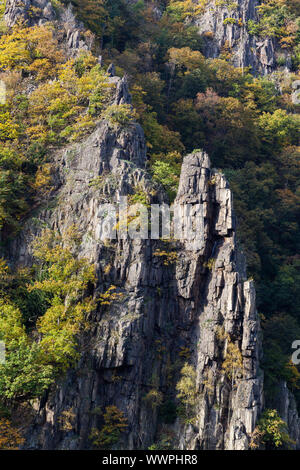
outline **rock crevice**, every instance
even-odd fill
[[[90,329],[80,340],[81,356],[79,364],[40,403],[25,446],[34,449],[83,449],[92,447],[89,437],[92,428],[101,426],[101,420],[93,411],[114,404],[126,414],[128,429],[117,446],[125,449],[146,448],[161,438],[162,430],[168,427],[175,448],[190,449],[247,449],[262,405],[262,377],[259,367],[259,325],[255,305],[254,283],[244,278],[245,267],[237,248],[232,196],[224,176],[210,169],[209,157],[203,152],[197,152],[184,158],[176,205],[198,207],[201,221],[197,241],[182,239],[173,241],[117,239],[106,243],[99,240],[99,206],[104,202],[118,202],[120,196],[132,194],[139,188],[151,195],[151,202],[164,203],[166,199],[161,189],[153,184],[145,168],[146,157],[144,135],[139,125],[133,124],[126,128],[114,128],[104,120],[90,137],[58,154],[56,158],[57,176],[56,205],[53,209],[41,208],[38,219],[62,233],[74,223],[83,236],[78,255],[86,257],[97,266],[97,292],[103,292],[113,283],[122,295],[121,300],[93,313],[89,319]],[[197,376],[197,398],[192,426],[179,416],[168,424],[162,422],[158,409],[152,407],[145,398],[153,388],[162,394],[163,400],[178,404],[176,385],[185,361],[195,369]],[[30,249],[31,241],[40,230],[39,225],[29,222],[11,250],[11,258],[17,264],[29,264],[33,261]],[[226,359],[229,341],[236,345],[243,362],[243,369],[233,380],[224,373],[223,364]],[[66,411],[74,414],[72,430],[62,430],[59,424]],[[159,250],[177,254],[168,264],[157,254]],[[101,188],[89,183],[100,176]],[[120,81],[119,92],[126,86]],[[218,338],[222,333],[225,340]]]
[[[204,13],[195,19],[194,23],[198,28],[203,37],[204,43],[204,49],[206,57],[215,58],[219,56],[222,51],[231,54],[231,58],[234,65],[241,68],[250,67],[253,73],[265,75],[272,72],[276,66],[275,55],[275,44],[272,38],[261,39],[254,36],[249,33],[247,25],[249,19],[257,23],[258,19],[257,6],[261,3],[257,0],[238,0],[234,3],[228,2],[220,2],[219,7],[214,0],[206,5]]]

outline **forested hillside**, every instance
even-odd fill
[[[280,378],[287,380],[295,392],[300,385],[298,371],[290,364],[291,342],[300,335],[299,276],[299,236],[299,180],[300,176],[299,155],[299,105],[292,103],[292,82],[299,78],[300,50],[300,9],[298,1],[274,0],[263,2],[258,8],[260,16],[257,23],[250,21],[248,25],[249,33],[261,37],[274,37],[278,48],[275,71],[267,76],[259,76],[251,68],[239,69],[232,67],[230,45],[226,44],[217,59],[204,59],[203,42],[210,34],[201,37],[192,22],[205,8],[207,2],[185,1],[143,2],[108,1],[96,9],[100,2],[84,1],[73,2],[81,18],[103,42],[103,57],[108,63],[114,61],[119,75],[128,74],[137,116],[145,132],[148,146],[149,165],[156,178],[163,182],[170,194],[174,194],[183,155],[196,149],[205,149],[210,156],[213,166],[224,171],[234,191],[235,208],[238,218],[240,241],[247,258],[248,272],[257,281],[258,305],[264,332],[264,365],[267,389],[271,393]],[[235,3],[226,1],[216,2],[216,7],[226,4],[235,10]],[[286,52],[290,60],[290,69],[286,67]]]
[[[238,244],[247,261],[248,276],[255,280],[258,307],[263,333],[263,360],[266,408],[276,408],[277,385],[284,380],[295,396],[300,411],[300,370],[290,362],[292,341],[300,338],[300,238],[299,227],[300,213],[299,106],[293,83],[300,78],[300,5],[298,0],[265,0],[257,5],[257,21],[238,18],[239,4],[229,0],[160,0],[78,0],[68,1],[53,0],[49,21],[38,22],[41,12],[33,7],[27,19],[20,18],[13,27],[4,22],[5,2],[0,3],[0,78],[6,85],[6,102],[0,105],[0,227],[1,231],[0,288],[0,339],[5,340],[8,350],[7,363],[0,366],[0,388],[4,420],[9,420],[9,409],[25,401],[37,398],[78,359],[76,335],[85,328],[85,317],[97,307],[91,293],[96,282],[93,265],[85,258],[76,258],[77,232],[72,226],[63,244],[57,233],[47,232],[35,241],[36,264],[16,271],[9,261],[12,244],[30,217],[34,217],[36,209],[57,190],[52,154],[81,141],[95,130],[99,121],[106,119],[112,125],[129,125],[136,120],[144,130],[147,146],[146,168],[155,184],[163,188],[170,202],[176,198],[183,157],[202,148],[209,156],[213,167],[224,173],[233,192],[238,228]],[[245,29],[258,43],[268,38],[274,46],[274,62],[267,74],[246,64],[237,68],[229,34],[232,26]],[[222,21],[228,36],[216,57],[209,56],[210,41],[214,41],[214,31],[199,32],[199,19],[210,6],[212,14],[222,8],[231,14]],[[115,92],[114,75],[126,78],[132,98],[133,109],[127,102],[117,106],[112,100]],[[77,23],[82,49],[67,32]],[[99,303],[116,299],[113,286],[105,292]],[[142,202],[146,197],[143,189],[135,197]],[[118,414],[119,432],[126,426]],[[112,62],[115,68],[115,74],[108,68]],[[18,436],[13,439],[18,444],[22,439]]]

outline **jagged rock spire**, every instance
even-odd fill
[[[118,105],[127,104],[131,104],[132,100],[129,90],[128,86],[127,77],[125,76],[120,80],[119,80],[117,84],[114,103]]]
[[[107,71],[108,75],[111,77],[115,77],[116,75],[116,71],[115,67],[113,63],[111,63],[108,68]]]
[[[111,284],[117,285],[123,295],[121,302],[111,304],[106,315],[100,310],[93,314],[91,329],[77,370],[69,372],[66,378],[41,405],[34,425],[28,434],[25,448],[60,449],[81,449],[90,447],[88,437],[93,426],[93,408],[114,404],[113,397],[118,397],[117,406],[126,414],[128,429],[119,444],[124,449],[148,448],[154,441],[159,426],[157,415],[143,398],[148,393],[154,370],[157,375],[161,389],[176,400],[176,385],[180,375],[180,368],[170,376],[170,370],[180,359],[180,351],[184,348],[189,352],[188,361],[196,372],[197,396],[194,425],[188,425],[178,418],[170,428],[177,448],[189,450],[198,449],[247,449],[262,406],[262,376],[259,369],[260,340],[253,281],[246,281],[235,237],[235,222],[231,191],[223,175],[210,169],[209,157],[203,152],[197,152],[184,158],[176,204],[200,205],[201,223],[200,246],[192,249],[189,241],[181,240],[171,249],[176,250],[176,261],[167,266],[155,254],[160,242],[156,240],[116,240],[112,246],[107,247],[96,238],[99,223],[99,208],[103,201],[99,189],[90,187],[89,182],[99,174],[107,178],[107,186],[111,188],[110,202],[119,194],[129,194],[137,187],[142,188],[150,194],[145,171],[141,167],[145,161],[145,143],[140,126],[134,125],[127,129],[112,129],[104,121],[96,131],[83,142],[66,151],[58,170],[66,180],[58,191],[57,199],[64,202],[52,211],[40,212],[41,221],[57,228],[62,233],[74,223],[84,235],[79,255],[87,257],[98,266],[97,292],[102,292]],[[223,363],[227,356],[229,341],[239,352],[244,367],[233,381],[224,374]],[[74,408],[74,432],[71,443],[68,434],[57,431],[55,425],[62,413]],[[12,251],[17,259],[28,253],[32,227],[30,222]],[[164,346],[159,355],[156,350],[160,345]],[[110,267],[110,274],[105,274],[108,263]],[[163,200],[157,191],[156,198]]]

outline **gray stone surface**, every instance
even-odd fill
[[[173,446],[184,449],[246,449],[262,404],[262,376],[259,370],[259,324],[255,307],[255,291],[252,281],[247,281],[237,266],[237,251],[231,193],[224,177],[210,169],[210,163],[206,153],[198,152],[184,159],[176,204],[200,204],[203,230],[199,247],[192,247],[190,241],[179,240],[165,244],[159,240],[116,240],[107,244],[97,240],[98,208],[103,201],[118,201],[121,195],[132,194],[138,188],[143,188],[155,202],[164,202],[164,195],[153,184],[145,169],[145,144],[142,130],[136,123],[122,129],[114,129],[104,120],[94,133],[83,142],[64,150],[56,156],[57,177],[57,191],[52,197],[57,203],[50,209],[51,201],[36,216],[43,223],[63,233],[70,225],[75,224],[83,236],[79,254],[96,263],[98,280],[95,296],[113,284],[123,296],[120,301],[107,308],[101,307],[89,317],[90,329],[81,339],[81,358],[77,368],[69,373],[37,406],[35,421],[29,432],[25,448],[46,449],[89,448],[91,444],[88,437],[93,426],[101,427],[101,419],[93,413],[93,409],[113,404],[125,412],[129,425],[118,446],[125,449],[146,448],[161,437],[162,430],[156,411],[143,398],[155,384],[164,395],[176,400],[176,387],[184,361],[179,354],[184,348],[190,351],[189,361],[196,368],[198,393],[194,425],[186,425],[177,418],[176,422],[168,427],[173,436]],[[233,383],[223,374],[222,365],[226,357],[227,344],[217,340],[220,327],[227,332],[243,354],[244,374]],[[11,249],[11,261],[23,264],[31,264],[30,241],[41,230],[36,220],[29,223]],[[154,255],[157,249],[177,251],[177,261],[166,266],[161,258]],[[60,418],[65,411],[72,412],[74,416],[72,431],[63,431],[59,426]],[[100,190],[90,186],[90,182],[100,175],[108,179]]]
[[[255,305],[255,289],[252,281],[246,279],[245,261],[237,248],[235,219],[231,192],[223,175],[211,169],[208,156],[202,151],[189,155],[184,160],[176,202],[180,207],[190,203],[191,211],[200,210],[198,240],[178,240],[166,242],[159,240],[118,240],[107,242],[99,240],[99,206],[105,202],[118,202],[122,196],[144,191],[149,195],[149,202],[162,203],[167,200],[161,188],[154,184],[146,170],[146,148],[143,130],[135,122],[124,128],[116,127],[103,120],[88,138],[58,152],[53,157],[55,171],[53,192],[40,205],[10,248],[10,264],[32,265],[31,242],[45,225],[63,233],[72,225],[76,225],[83,238],[77,254],[96,264],[97,276],[96,297],[114,284],[122,297],[108,307],[100,307],[88,317],[90,328],[80,339],[81,358],[76,368],[70,371],[35,405],[36,413],[24,446],[28,449],[86,449],[91,447],[89,435],[93,427],[101,428],[102,418],[94,410],[114,404],[125,413],[129,426],[116,447],[124,449],[147,448],[167,432],[172,435],[172,446],[181,449],[246,449],[263,405],[263,374],[259,368],[260,348],[260,328]],[[213,31],[214,37],[206,42],[206,56],[216,57],[227,39],[233,49],[235,65],[243,67],[251,65],[254,71],[268,74],[274,66],[274,44],[269,40],[261,42],[249,36],[244,26],[224,26],[223,20],[230,13],[223,7],[216,11],[208,9],[197,22],[200,32]],[[157,411],[144,398],[154,386],[167,399],[176,402],[176,385],[180,377],[180,370],[185,360],[194,366],[197,374],[197,399],[192,424],[186,424],[179,418],[172,424],[161,424]],[[9,27],[23,17],[30,25],[54,19],[54,11],[47,0],[7,0],[5,17]],[[292,437],[299,443],[299,420],[292,395],[283,384],[278,404],[282,416],[288,423]],[[228,337],[242,353],[243,371],[232,380],[224,374],[223,365],[228,353]],[[70,10],[61,19],[66,28],[66,44],[73,55],[83,46],[79,27]],[[117,85],[113,103],[119,105],[131,102],[126,80],[113,76],[109,79]],[[256,1],[238,0],[238,12],[229,15],[244,21],[255,16]],[[169,264],[155,254],[158,249],[178,254]],[[64,430],[60,423],[64,412],[70,412],[72,429]],[[39,7],[37,16],[30,15],[31,6]]]
[[[293,442],[292,447],[298,450],[300,449],[300,419],[298,415],[295,399],[293,395],[287,387],[286,382],[281,382],[278,387],[279,389],[277,394],[275,397],[273,405],[278,411],[283,420],[287,423],[290,437]]]
[[[266,74],[273,71],[276,65],[275,58],[275,45],[273,39],[269,38],[263,39],[250,35],[247,30],[247,23],[249,19],[257,22],[258,18],[256,7],[261,3],[257,0],[239,0],[231,3],[236,3],[238,7],[231,10],[224,6],[216,6],[214,0],[208,2],[204,13],[197,18],[194,22],[202,34],[204,33],[212,33],[212,38],[207,38],[204,34],[205,48],[205,54],[207,57],[214,58],[218,57],[226,42],[231,49],[234,66],[245,68],[249,66],[254,73]],[[232,18],[236,20],[236,24],[224,24],[225,18]]]
[[[64,43],[67,56],[76,56],[80,50],[90,50],[93,42],[93,38],[87,41],[84,35],[85,28],[82,23],[78,21],[74,15],[71,5],[63,10],[55,10],[50,0],[7,0],[4,16],[5,22],[8,27],[12,27],[21,22],[27,26],[43,25],[49,22],[55,22],[57,27],[62,31],[64,30]]]
[[[36,24],[42,24],[48,21],[52,21],[56,19],[56,16],[54,8],[49,0],[6,0],[6,6],[4,18],[8,27],[13,26],[20,21],[25,21],[28,26]]]

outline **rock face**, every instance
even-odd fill
[[[179,295],[191,302],[191,308],[194,314],[195,324],[192,335],[193,340],[197,346],[195,357],[200,396],[198,404],[199,420],[192,433],[190,428],[181,441],[181,447],[185,448],[187,439],[192,449],[198,447],[208,449],[245,449],[248,445],[248,437],[254,429],[258,413],[262,404],[262,377],[258,367],[259,355],[259,326],[255,305],[255,291],[252,281],[246,281],[244,276],[245,268],[238,252],[235,236],[235,220],[232,207],[232,196],[224,176],[210,171],[208,157],[204,154],[197,154],[186,157],[183,165],[179,190],[177,198],[180,203],[203,204],[203,242],[201,250],[191,253],[185,245],[184,264],[177,276]],[[243,357],[243,377],[232,387],[222,373],[222,362],[228,353],[229,339],[238,345]],[[210,266],[210,273],[204,270],[205,260]],[[224,344],[221,339],[220,329],[227,337]]]
[[[146,146],[143,131],[138,124],[131,124],[123,129],[103,120],[88,138],[57,153],[54,157],[54,191],[41,205],[10,248],[9,259],[13,265],[32,265],[31,242],[45,225],[63,233],[74,224],[83,237],[77,255],[88,259],[96,265],[97,285],[93,294],[96,298],[114,285],[120,295],[107,306],[101,306],[88,317],[89,328],[80,338],[80,362],[36,404],[36,413],[24,445],[25,449],[87,449],[93,447],[89,438],[92,428],[102,429],[103,418],[99,411],[113,404],[123,411],[128,421],[128,426],[116,447],[123,449],[144,449],[167,438],[171,448],[188,449],[247,449],[263,404],[263,375],[259,368],[260,348],[260,329],[255,304],[255,290],[252,280],[247,280],[245,262],[236,242],[236,229],[231,192],[223,175],[210,168],[209,158],[203,151],[195,152],[184,159],[175,205],[181,208],[189,207],[192,214],[198,214],[197,239],[182,236],[178,239],[129,239],[101,240],[101,206],[106,203],[119,204],[123,196],[132,196],[142,192],[147,195],[149,204],[164,204],[168,200],[161,188],[154,184],[146,169]],[[227,41],[231,45],[235,66],[244,67],[251,65],[254,71],[268,74],[274,66],[274,44],[269,40],[261,43],[247,33],[246,20],[256,18],[256,0],[238,0],[238,8],[231,12],[224,5],[216,10],[207,9],[196,22],[201,32],[206,34],[206,55],[216,58]],[[13,26],[22,17],[30,25],[44,23],[57,17],[48,0],[7,0],[5,15],[8,26]],[[196,398],[189,421],[174,409],[179,405],[177,385],[185,362],[195,371]],[[299,447],[299,421],[292,395],[283,384],[277,407],[288,424],[292,437]],[[80,28],[69,8],[59,20],[64,24],[66,44],[73,55],[83,46]],[[119,80],[112,65],[109,72],[116,89],[113,104],[120,105],[131,102],[125,77]],[[158,394],[163,405],[156,406],[147,397],[153,392]],[[228,17],[243,21],[239,24],[223,24]]]
[[[287,387],[286,382],[281,382],[278,388],[278,392],[274,399],[273,405],[278,411],[283,420],[287,423],[288,428],[290,437],[294,443],[291,446],[296,449],[300,449],[300,419],[298,415],[297,408],[294,396]]]
[[[91,314],[89,320],[90,329],[80,338],[81,358],[78,365],[37,405],[35,421],[29,431],[25,449],[84,449],[92,447],[89,438],[92,428],[102,428],[102,420],[97,411],[113,404],[124,412],[129,426],[116,447],[126,449],[148,448],[154,442],[160,441],[166,432],[170,435],[173,448],[190,449],[246,449],[262,405],[262,377],[259,367],[259,325],[255,305],[255,291],[252,281],[245,280],[245,264],[237,249],[231,193],[224,176],[210,169],[209,157],[202,151],[189,155],[184,160],[176,204],[182,207],[189,205],[200,214],[197,240],[176,239],[167,241],[120,239],[105,241],[99,240],[100,208],[103,203],[120,202],[120,197],[142,191],[148,193],[150,203],[162,204],[167,201],[161,189],[154,185],[145,169],[146,149],[143,132],[139,125],[133,124],[126,128],[115,128],[104,120],[90,137],[56,155],[56,191],[29,223],[11,248],[11,263],[31,265],[30,243],[43,223],[62,233],[74,223],[83,236],[78,255],[86,257],[97,266],[98,283],[94,295],[105,292],[111,285],[116,285],[119,299]],[[147,394],[153,390],[159,393],[165,403],[178,404],[176,386],[181,377],[181,369],[186,361],[196,370],[197,395],[192,424],[186,424],[182,417],[172,415],[163,418],[147,399]],[[224,361],[231,358],[230,348],[233,344],[243,363],[243,368],[230,374],[224,372]],[[117,82],[115,104],[124,103],[128,99],[126,83],[114,77]],[[160,256],[162,252],[173,253],[171,260]],[[67,415],[68,426],[61,424]]]
[[[247,23],[249,20],[258,21],[257,7],[260,2],[256,0],[238,0],[235,2],[218,2],[220,6],[216,6],[216,2],[213,0],[206,5],[204,13],[194,20],[195,25],[199,28],[205,42],[205,56],[212,58],[218,57],[221,51],[225,48],[232,53],[232,61],[235,66],[243,68],[250,66],[253,73],[267,74],[273,71],[276,65],[275,58],[275,47],[273,39],[269,38],[263,39],[257,38],[249,34],[247,28]],[[237,5],[229,8],[228,5]]]
[[[6,0],[6,7],[4,16],[7,26],[11,27],[20,21],[25,21],[28,26],[31,26],[35,24],[42,24],[48,21],[53,21],[56,17],[55,11],[50,0]]]
[[[64,31],[64,41],[66,48],[66,54],[70,56],[76,56],[80,50],[90,50],[93,43],[93,37],[86,38],[84,35],[85,29],[82,23],[79,22],[74,15],[71,4],[66,8],[62,10],[55,10],[52,5],[51,1],[47,0],[7,0],[4,16],[5,22],[8,27],[12,27],[21,22],[27,26],[43,25],[49,22],[56,22],[57,27]]]

